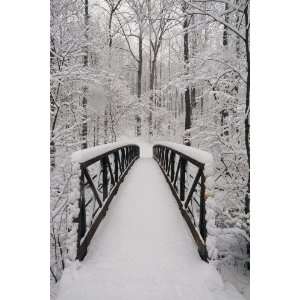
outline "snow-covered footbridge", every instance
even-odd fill
[[[205,203],[210,199],[211,176],[213,171],[213,161],[209,153],[177,144],[162,143],[152,146],[145,144],[116,143],[84,150],[73,154],[73,160],[80,169],[80,181],[79,212],[74,220],[76,226],[76,250],[77,260],[64,270],[58,293],[58,300],[112,300],[146,300],[190,300],[197,299],[210,300],[243,299],[233,287],[224,283],[215,268],[206,262],[208,257],[206,245],[206,225],[209,221]]]

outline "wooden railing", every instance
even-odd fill
[[[199,256],[205,261],[209,260],[206,246],[206,239],[207,235],[205,213],[206,215],[205,198],[205,181],[204,170],[205,164],[179,151],[174,148],[161,144],[153,145],[153,156],[159,165],[165,177],[178,204],[180,210],[189,228],[198,247]]]
[[[139,146],[132,144],[127,144],[127,145],[111,149],[106,152],[82,162],[80,162],[80,188],[79,211],[79,217],[73,221],[78,223],[77,255],[77,259],[82,260],[86,255],[88,246],[100,223],[105,216],[109,205],[113,197],[116,193],[121,183],[129,170],[137,158],[139,158],[140,153]]]

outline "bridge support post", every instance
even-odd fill
[[[101,159],[101,164],[103,172],[102,174],[103,178],[102,177],[103,183],[103,200],[104,202],[107,197],[108,193],[108,177],[106,157],[105,157]]]
[[[201,235],[206,242],[207,233],[206,224],[205,214],[206,216],[205,197],[205,178],[204,174],[202,174],[201,178],[201,182],[200,201],[200,207],[199,226],[199,230]]]
[[[81,168],[80,183],[80,191],[79,208],[78,225],[78,229],[77,248],[77,253],[79,252],[81,239],[83,238],[86,232],[86,214],[85,203],[84,184],[84,172],[83,168]],[[85,253],[81,253],[82,257],[86,255],[86,251]]]
[[[119,172],[118,172],[119,170],[118,165],[119,157],[119,153],[117,152],[115,152],[114,157],[114,170],[115,182],[118,182]]]
[[[174,169],[175,165],[175,154],[172,150],[170,158],[170,168],[171,175],[170,177],[172,183],[174,181],[175,171]]]
[[[186,159],[182,158],[180,168],[180,199],[183,203],[185,199],[185,178],[186,166],[187,162]]]

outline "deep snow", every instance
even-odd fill
[[[106,216],[100,225],[91,243],[85,260],[80,263],[76,262],[66,269],[60,282],[57,300],[92,300],[96,299],[111,300],[149,300],[200,300],[233,300],[244,299],[231,284],[224,284],[219,274],[214,267],[202,261],[197,252],[195,243],[187,226],[181,215],[173,196],[157,164],[151,157],[152,149],[144,144],[141,150],[141,157],[133,166],[112,202]]]

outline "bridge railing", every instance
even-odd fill
[[[126,144],[114,143],[83,150],[73,153],[73,161],[78,162],[80,167],[80,187],[79,210],[78,218],[73,221],[78,224],[77,249],[77,259],[82,260],[86,255],[88,246],[100,223],[105,216],[109,205],[113,197],[116,193],[121,183],[129,170],[137,158],[139,158],[140,152],[139,147],[134,144]]]
[[[207,231],[206,226],[206,180],[205,171],[212,167],[213,163],[212,155],[210,153],[202,151],[198,149],[174,143],[160,143],[153,146],[153,156],[159,165],[165,177],[178,204],[180,210],[189,228],[198,247],[198,251],[200,256],[204,261],[208,261],[208,254],[206,244]]]

